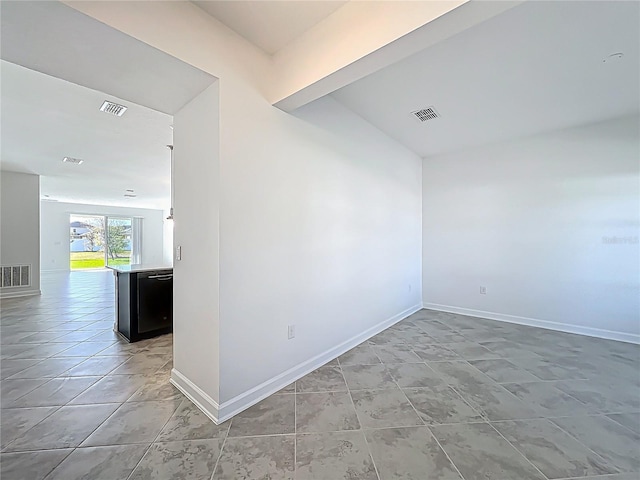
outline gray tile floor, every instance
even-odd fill
[[[640,350],[638,346],[426,310],[420,311],[220,426],[216,426],[168,383],[172,356],[171,335],[133,344],[121,343],[113,333],[113,282],[109,272],[44,275],[42,297],[2,301],[1,338],[1,480],[240,479],[355,480],[428,479],[489,480],[566,479],[637,480],[640,476]]]

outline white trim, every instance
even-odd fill
[[[6,287],[12,290],[4,290],[0,291],[0,298],[4,299],[21,297],[41,295],[41,290],[30,290],[14,291],[14,289],[20,287]]]
[[[219,406],[215,400],[214,400],[186,377],[174,368],[171,371],[170,383],[174,385],[179,390],[216,424],[222,423],[218,420],[219,416]]]
[[[416,305],[376,325],[340,344],[304,362],[223,403],[220,405],[185,376],[174,368],[171,372],[170,382],[200,409],[204,413],[217,424],[222,423],[274,393],[346,352],[417,311],[422,309],[422,305]]]
[[[416,305],[378,324],[334,347],[294,367],[219,405],[218,410],[218,418],[220,422],[224,422],[237,414],[280,390],[288,385],[348,351],[377,334],[410,315],[421,309],[422,305]],[[190,398],[188,394],[181,390]]]
[[[582,335],[625,342],[629,343],[640,344],[640,335],[631,333],[619,332],[596,328],[562,323],[538,319],[477,310],[451,306],[432,303],[424,303],[423,308],[439,311],[466,315],[517,324]]]

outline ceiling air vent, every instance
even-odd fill
[[[429,107],[412,112],[412,113],[421,123],[424,122],[435,119],[440,117],[440,116],[433,106]]]
[[[128,107],[107,101],[105,101],[100,108],[100,111],[114,115],[120,117],[124,114]]]
[[[63,160],[64,163],[69,163],[79,165],[83,163],[83,160],[71,157],[64,157]]]

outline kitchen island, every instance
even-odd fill
[[[140,264],[136,265],[108,266],[114,273],[116,289],[116,308],[115,331],[130,343],[171,332],[173,327],[172,315],[173,285],[173,269],[171,265],[149,265]]]

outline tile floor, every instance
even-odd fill
[[[113,281],[109,272],[44,275],[42,297],[2,301],[1,330],[1,480],[246,479],[349,480],[434,479],[495,480],[564,479],[638,480],[640,476],[640,347],[632,345],[432,311],[422,310],[220,426],[216,426],[168,383],[172,354],[171,335],[133,344],[122,343],[113,333]]]

